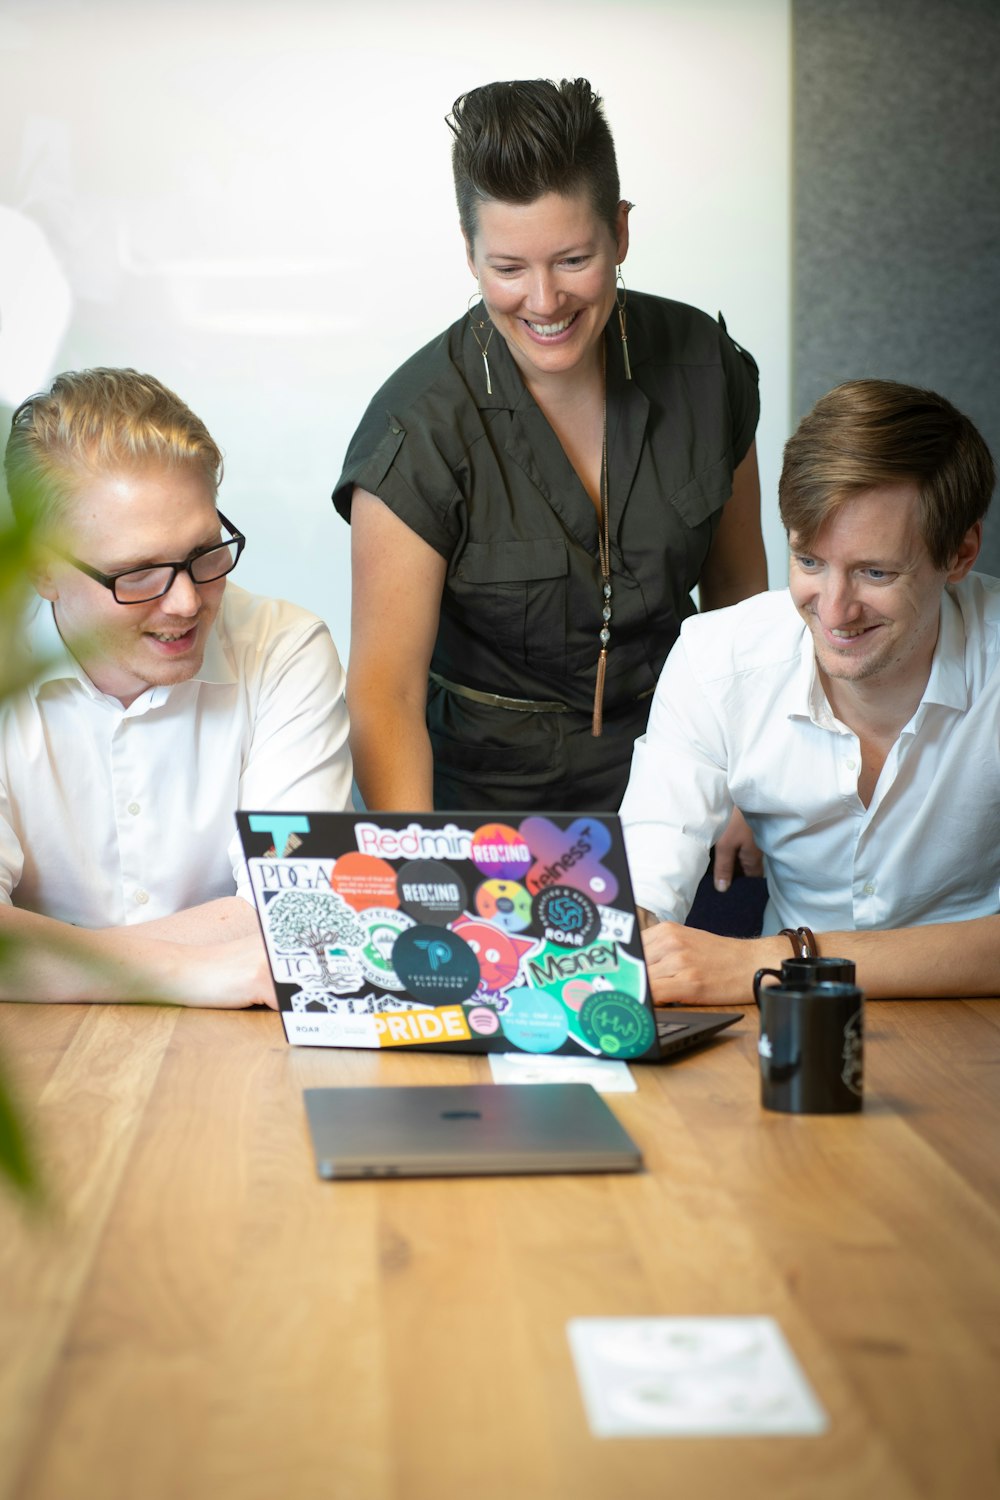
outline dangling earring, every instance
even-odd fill
[[[625,376],[626,380],[631,381],[632,377],[629,357],[626,318],[627,294],[620,267],[619,265],[616,276],[616,302],[623,355]]]
[[[493,395],[487,353],[495,328],[488,318],[477,320],[473,317],[472,304],[473,300],[477,298],[481,299],[481,291],[477,285],[477,291],[470,296],[467,311],[474,338],[480,350],[484,362],[487,395]],[[488,322],[490,330],[484,345],[479,336],[479,331],[486,328]]]

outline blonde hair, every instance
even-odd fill
[[[16,520],[46,526],[61,519],[81,478],[124,470],[135,471],[153,465],[190,466],[199,471],[215,495],[223,474],[223,455],[201,420],[169,389],[153,377],[130,369],[97,368],[63,373],[53,380],[50,390],[27,398],[14,412],[4,462],[8,490]]]
[[[944,398],[933,392],[886,380],[864,379],[842,383],[818,401],[786,444],[779,486],[779,508],[786,531],[795,533],[798,545],[811,547],[825,522],[843,503],[872,488],[913,483],[919,492],[921,533],[935,568],[948,568],[966,534],[986,513],[994,489],[995,471],[989,449],[973,423]]]

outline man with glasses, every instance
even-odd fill
[[[13,939],[0,978],[0,998],[48,1000],[166,998],[190,1004],[231,1006],[275,1000],[232,815],[236,807],[340,810],[350,806],[351,772],[341,666],[325,625],[293,605],[250,595],[227,581],[246,540],[216,507],[223,457],[202,422],[161,382],[128,369],[66,373],[15,411],[4,463],[15,516],[36,534],[33,583],[40,598],[29,623],[30,685],[0,706],[0,940]]]
[[[653,993],[656,1000],[714,1003],[750,1000],[753,971],[807,950],[855,960],[860,985],[873,997],[1000,994],[1000,581],[973,572],[994,483],[991,453],[972,423],[939,395],[892,382],[859,379],[840,386],[818,401],[786,446],[778,499],[790,546],[789,587],[686,622],[657,687],[646,734],[637,741],[622,816]],[[764,858],[770,895],[762,937],[741,942],[682,925],[714,839],[736,804],[743,810]]]

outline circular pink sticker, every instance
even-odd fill
[[[583,979],[576,979],[568,981],[562,991],[561,999],[574,1011],[579,1011],[584,1002],[594,991],[594,987],[590,981]]]
[[[468,1012],[468,1022],[473,1031],[481,1035],[489,1035],[495,1033],[499,1027],[499,1019],[495,1012],[485,1007],[476,1007]]]

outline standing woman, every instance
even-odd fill
[[[767,587],[754,438],[759,409],[756,366],[715,321],[692,307],[623,289],[630,203],[622,201],[612,136],[588,81],[493,83],[461,96],[449,118],[460,223],[479,296],[451,327],[406,362],[375,395],[351,443],[333,502],[352,525],[353,613],[348,693],[356,776],[367,806],[378,809],[600,810],[617,808],[628,777],[633,742],[645,729],[650,696],[698,584],[703,609],[728,605]]]

